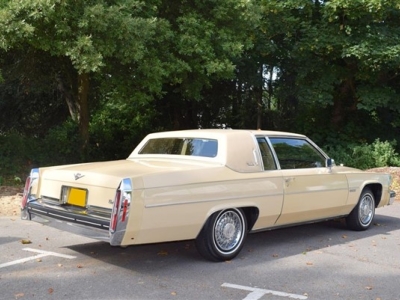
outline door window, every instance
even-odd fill
[[[306,140],[302,139],[290,138],[269,138],[272,144],[278,158],[282,170],[283,169],[313,168],[319,167],[323,167],[325,164],[325,157]]]

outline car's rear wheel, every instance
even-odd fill
[[[347,216],[346,221],[348,228],[358,231],[362,231],[368,229],[372,223],[375,213],[375,197],[370,188],[365,188],[361,194],[358,204],[354,208],[351,213]]]
[[[223,261],[232,259],[238,255],[242,248],[247,235],[247,220],[242,209],[233,208],[217,212],[209,217],[195,241],[196,246],[200,254],[205,258],[212,261]]]

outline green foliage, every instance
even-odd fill
[[[64,164],[77,163],[83,161],[82,152],[80,151],[81,143],[78,127],[76,123],[70,120],[58,126],[51,128],[43,139],[41,144],[36,147],[38,148],[31,152],[35,160],[35,164],[41,166],[57,165]]]
[[[6,135],[0,135],[0,176],[3,180],[3,182],[12,182],[11,178],[15,176],[25,178],[27,173],[31,166],[31,162],[29,154],[31,150],[33,139],[26,139],[22,136],[16,133],[12,132]]]
[[[332,0],[328,1],[282,0],[247,1],[243,0],[200,1],[160,0],[90,0],[2,0],[0,4],[0,135],[0,176],[19,176],[20,170],[34,164],[44,165],[126,157],[140,139],[149,132],[167,129],[220,127],[277,129],[305,133],[321,145],[327,145],[337,153],[337,161],[364,168],[374,165],[397,164],[397,155],[389,149],[399,152],[400,72],[400,3],[395,0]],[[83,73],[88,77],[88,110],[83,119],[91,127],[88,147],[84,152],[77,125],[80,109],[78,75]]]
[[[330,148],[330,152],[329,155],[334,158],[337,164],[344,164],[344,165],[361,169],[368,169],[377,167],[394,166],[400,166],[400,155],[395,151],[396,141],[391,142],[387,141],[382,142],[377,138],[373,143],[360,145],[353,144],[341,145],[339,144]]]
[[[27,46],[24,50],[17,50],[13,52],[4,53],[0,52],[0,68],[3,68],[4,81],[0,83],[0,109],[1,115],[0,128],[0,132],[17,132],[31,136],[45,136],[49,129],[62,123],[68,118],[69,114],[67,105],[62,96],[62,92],[57,90],[56,73],[58,68],[62,65],[61,62],[53,58],[48,58],[44,52],[35,50]]]
[[[152,108],[151,102],[143,95],[140,102],[137,98],[135,102],[128,99],[113,99],[114,94],[110,94],[93,115],[92,120],[90,125],[91,135],[87,160],[104,160],[123,159],[129,156],[137,144],[141,141],[144,136],[153,131],[163,130],[163,127],[157,128],[157,116]]]
[[[72,122],[67,122],[61,126],[51,128],[45,137],[25,136],[18,133],[12,132],[0,135],[0,176],[9,184],[17,184],[24,181],[31,168],[60,164],[75,163],[82,161],[81,153],[79,150],[80,144],[79,135],[77,132],[77,125]]]

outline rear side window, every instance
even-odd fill
[[[156,154],[179,155],[189,155],[193,156],[214,157],[218,154],[218,141],[214,139],[187,138],[159,138],[149,140],[145,145],[139,152],[139,154]]]
[[[289,169],[308,168],[323,167],[325,164],[325,157],[315,148],[306,140],[302,139],[288,138],[269,138],[272,144],[277,155],[280,165],[282,169]]]
[[[275,170],[276,168],[275,160],[274,159],[270,148],[265,138],[258,137],[257,140],[262,158],[264,169],[265,170]]]

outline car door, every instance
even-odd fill
[[[264,172],[258,175],[257,176],[262,184],[264,192],[264,195],[257,200],[258,204],[259,214],[257,221],[254,225],[253,230],[257,230],[266,228],[273,227],[277,220],[281,214],[284,196],[283,193],[283,179],[281,170],[279,170],[273,154],[272,147],[264,136],[258,136],[257,141],[259,149],[259,158],[261,162],[259,162],[262,166]]]
[[[271,137],[270,141],[273,146],[275,152],[282,172],[284,183],[284,200],[281,215],[277,220],[276,225],[281,225],[305,222],[312,220],[318,220],[341,215],[347,200],[348,194],[348,185],[346,176],[343,174],[336,174],[332,172],[330,168],[326,167],[326,158],[318,148],[309,140],[305,138]]]

